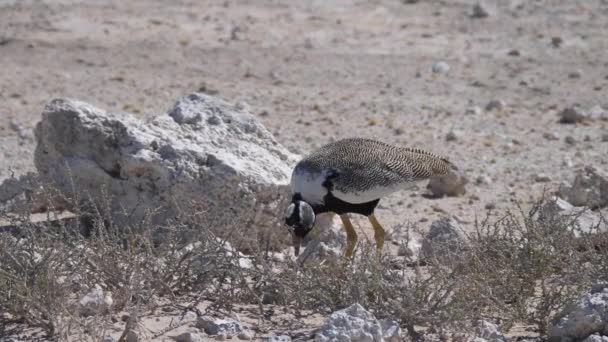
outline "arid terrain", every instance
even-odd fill
[[[280,143],[301,156],[330,141],[346,137],[373,137],[392,144],[421,148],[449,157],[468,177],[467,195],[434,199],[423,197],[425,189],[395,193],[382,201],[376,215],[389,228],[404,222],[417,223],[423,230],[443,214],[454,215],[465,228],[490,211],[500,213],[517,203],[530,204],[544,192],[556,191],[562,182],[572,182],[576,170],[588,164],[608,170],[608,1],[525,0],[489,0],[482,3],[485,16],[476,11],[473,0],[276,1],[272,0],[211,1],[178,0],[80,1],[62,0],[0,0],[0,180],[34,170],[33,152],[36,145],[33,130],[45,105],[57,96],[83,100],[106,110],[147,118],[166,111],[179,97],[199,90],[232,102],[244,102]],[[591,118],[576,124],[560,123],[559,112],[577,103]],[[371,229],[361,228],[371,238]]]

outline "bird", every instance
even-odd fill
[[[340,216],[346,235],[345,257],[351,258],[357,242],[357,235],[348,214],[359,214],[367,217],[373,228],[377,251],[381,252],[384,244],[385,230],[376,218],[374,212],[381,198],[399,190],[410,188],[417,182],[438,176],[443,176],[458,168],[446,158],[421,149],[395,146],[377,140],[365,138],[345,138],[324,145],[301,159],[295,166],[292,172],[290,185],[291,191],[291,200],[285,210],[285,222],[291,234],[295,257],[298,257],[304,237],[313,229],[317,214],[332,212]]]

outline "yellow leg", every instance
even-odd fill
[[[352,256],[355,247],[357,242],[357,234],[347,214],[342,214],[344,215],[340,215],[340,217],[343,223],[345,230],[346,230],[347,238],[346,257],[349,258]]]
[[[376,242],[376,246],[378,250],[378,251],[382,251],[383,245],[384,245],[385,231],[376,218],[374,214],[371,214],[368,218],[372,225],[374,230],[374,235]]]

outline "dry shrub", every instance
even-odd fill
[[[505,330],[517,323],[536,326],[543,334],[553,318],[578,295],[596,281],[608,280],[607,236],[597,232],[585,234],[575,240],[572,235],[572,220],[558,215],[538,217],[538,211],[546,202],[541,201],[528,212],[518,209],[498,219],[477,221],[475,231],[468,234],[468,248],[448,251],[426,259],[424,264],[388,255],[378,257],[372,245],[360,245],[355,259],[350,262],[309,260],[303,265],[273,252],[273,233],[258,240],[258,245],[245,256],[226,241],[235,242],[247,227],[237,217],[229,224],[232,228],[219,235],[212,229],[219,218],[211,211],[185,211],[163,226],[155,226],[145,219],[139,225],[115,227],[99,208],[78,206],[73,219],[59,220],[50,216],[42,223],[30,223],[30,217],[3,213],[1,219],[12,221],[14,229],[4,229],[0,236],[0,311],[10,313],[0,318],[13,327],[34,326],[59,339],[98,340],[107,334],[109,327],[126,312],[130,316],[124,332],[135,328],[138,317],[154,310],[162,299],[189,304],[178,308],[198,312],[201,301],[211,301],[208,310],[229,314],[236,307],[254,304],[261,320],[271,318],[270,305],[298,314],[305,311],[326,314],[357,302],[373,311],[377,317],[395,319],[416,339],[430,333],[450,334],[469,331],[473,321],[483,319],[499,322]],[[113,305],[85,316],[80,315],[79,299],[96,286],[113,295]]]

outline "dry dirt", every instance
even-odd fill
[[[446,212],[457,216],[466,226],[493,207],[499,211],[512,206],[515,199],[527,204],[544,190],[555,190],[562,181],[571,181],[577,167],[590,164],[608,170],[608,138],[602,138],[608,127],[606,119],[576,125],[560,124],[556,113],[575,102],[588,109],[598,105],[608,109],[608,0],[503,0],[487,1],[488,18],[472,18],[473,0],[278,1],[270,0],[211,1],[111,0],[69,1],[0,0],[0,179],[33,169],[32,155],[35,143],[31,132],[44,105],[57,96],[84,100],[104,109],[147,117],[166,111],[177,98],[194,91],[207,91],[232,102],[245,101],[256,115],[291,151],[303,154],[331,140],[350,136],[373,137],[390,143],[426,149],[450,157],[470,178],[467,196],[432,200],[421,196],[424,191],[396,193],[382,201],[376,216],[389,227],[408,220],[426,230],[432,221]],[[433,74],[432,65],[442,60],[450,65],[448,73]],[[484,109],[491,100],[505,101],[504,109]],[[446,134],[455,130],[457,140],[447,141]],[[537,182],[538,175],[548,176],[549,182]]]

